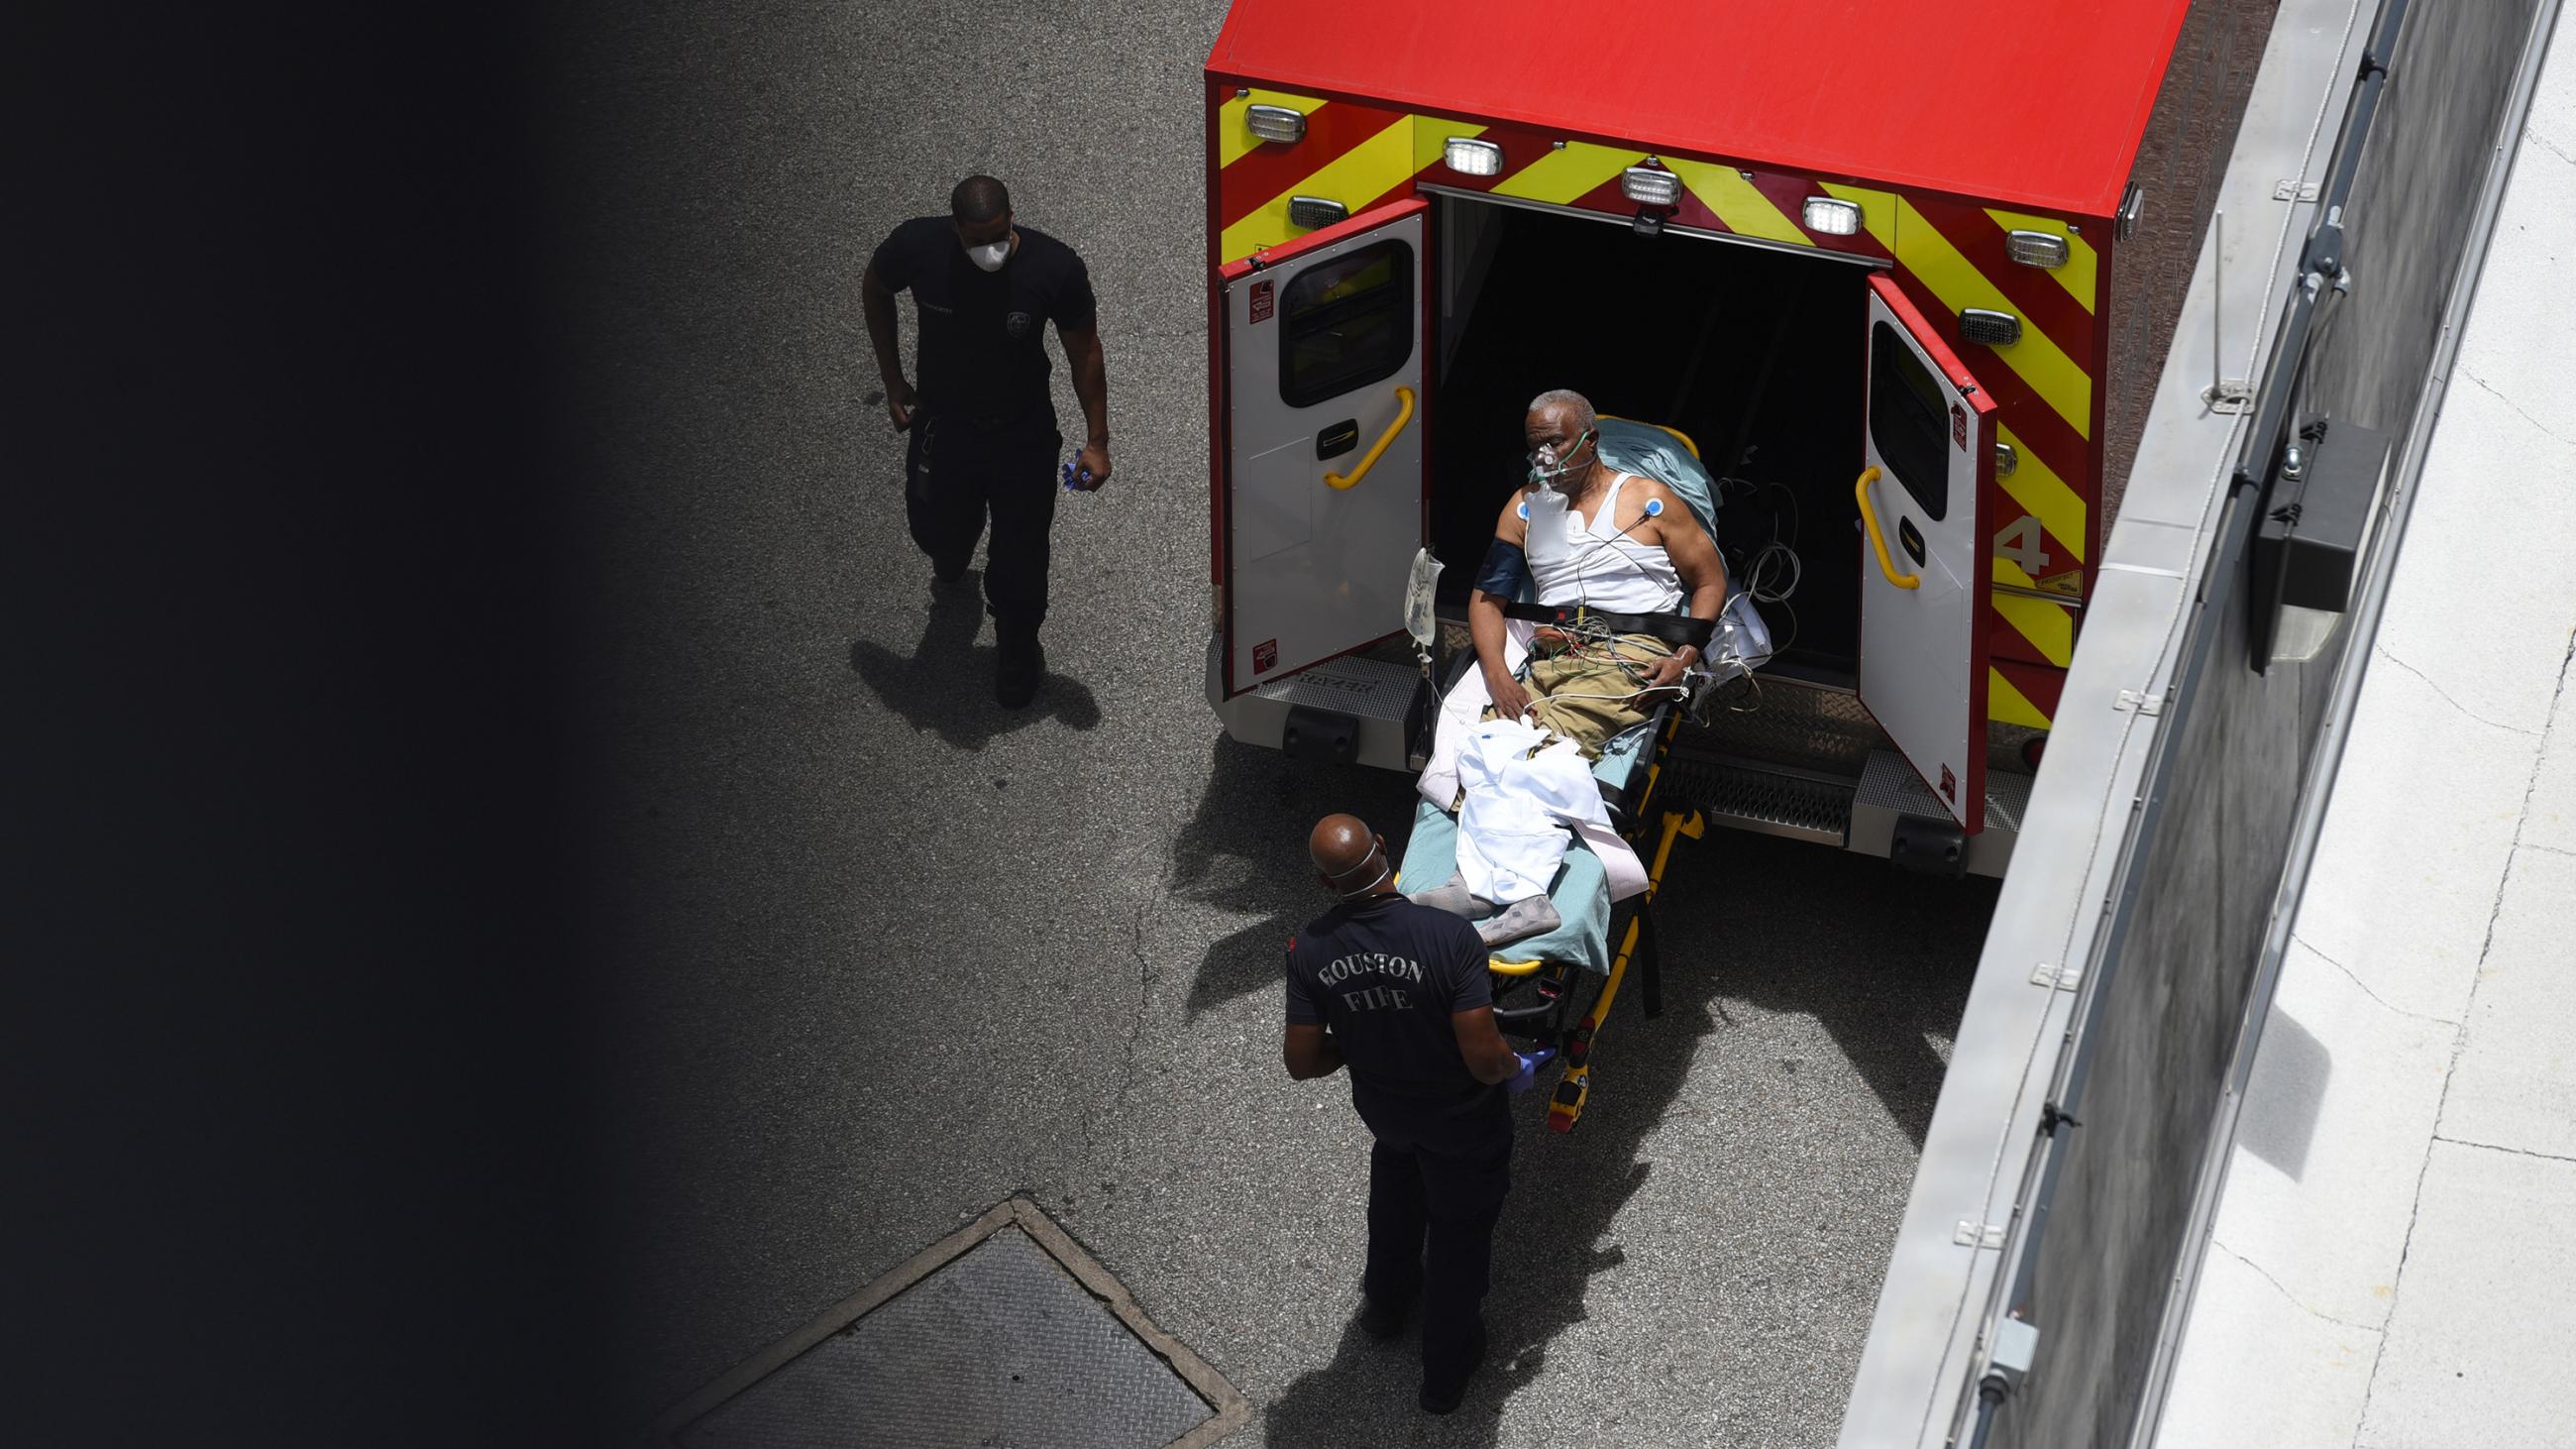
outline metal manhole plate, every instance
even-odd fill
[[[849,1446],[954,1446],[965,1449],[1140,1449],[1209,1444],[1244,1421],[1249,1404],[1205,1363],[1144,1319],[1123,1288],[1026,1200],[1014,1198],[691,1399],[664,1419],[659,1441],[688,1449],[845,1449]]]

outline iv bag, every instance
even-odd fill
[[[1427,548],[1418,550],[1410,569],[1403,605],[1405,627],[1416,643],[1427,650],[1437,643],[1439,626],[1434,607],[1437,578],[1445,567]]]
[[[1739,592],[1730,597],[1719,615],[1713,636],[1704,650],[1704,666],[1716,683],[1750,672],[1767,661],[1774,650],[1767,624],[1761,617],[1750,594]]]

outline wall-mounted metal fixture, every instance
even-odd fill
[[[2391,451],[2386,434],[2347,422],[2331,423],[2321,419],[2300,428],[2284,447],[2268,486],[2249,561],[2251,668],[2265,674],[2273,663],[2314,660],[2333,636],[2361,583],[2359,573],[2380,511]]]

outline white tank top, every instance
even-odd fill
[[[1617,474],[1589,524],[1584,523],[1563,494],[1550,487],[1533,486],[1522,505],[1528,526],[1525,552],[1540,604],[1581,604],[1610,612],[1636,614],[1679,612],[1684,596],[1677,572],[1664,548],[1619,535],[1615,523],[1619,493],[1632,474]]]

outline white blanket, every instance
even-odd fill
[[[1445,812],[1460,798],[1461,755],[1490,700],[1480,669],[1470,666],[1443,699],[1431,759],[1418,783],[1419,794]],[[1611,900],[1617,901],[1642,893],[1648,884],[1644,864],[1611,824],[1599,804],[1597,787],[1592,790],[1594,818],[1567,820],[1561,826],[1579,836],[1604,865]],[[1516,673],[1526,658],[1535,625],[1523,620],[1506,620],[1505,660]],[[1494,857],[1483,842],[1473,842],[1467,810],[1460,810],[1461,843],[1458,854],[1462,874],[1471,856],[1483,851],[1488,861]],[[1517,898],[1475,891],[1486,899],[1502,902]]]
[[[1570,828],[1586,824],[1610,828],[1596,780],[1577,745],[1524,722],[1497,719],[1472,726],[1459,753],[1459,769],[1466,789],[1459,815],[1458,867],[1462,882],[1472,895],[1504,905],[1547,893],[1570,844]]]

